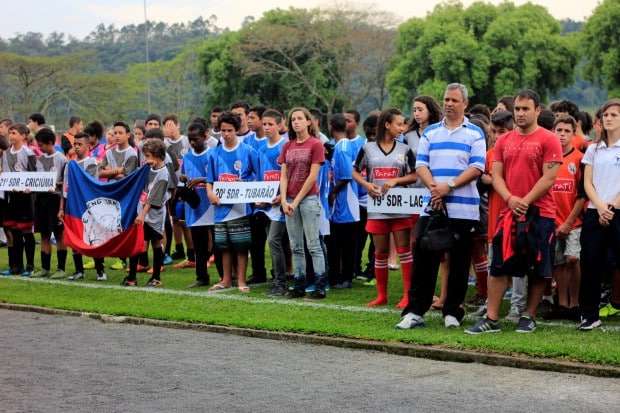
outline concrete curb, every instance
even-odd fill
[[[120,323],[209,332],[231,334],[241,336],[294,342],[307,344],[326,345],[336,347],[384,352],[390,354],[444,361],[468,363],[472,362],[490,365],[574,374],[581,374],[599,377],[620,377],[620,367],[599,365],[542,358],[506,355],[465,350],[450,349],[437,346],[426,346],[410,344],[325,336],[224,326],[160,320],[127,316],[115,316],[102,314],[7,303],[0,303],[0,309],[55,315],[82,317],[98,320],[104,322]]]

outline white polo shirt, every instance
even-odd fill
[[[608,148],[606,144],[602,141],[597,144],[593,144],[588,147],[582,161],[583,164],[592,166],[592,175],[593,185],[599,197],[606,203],[611,203],[617,198],[620,193],[620,140]],[[589,201],[588,208],[593,209],[597,208]]]

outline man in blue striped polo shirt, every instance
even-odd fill
[[[472,237],[479,220],[479,194],[475,184],[485,167],[486,144],[484,132],[478,127],[469,122],[464,113],[468,103],[468,89],[462,84],[454,83],[447,86],[444,96],[444,117],[442,121],[427,128],[419,142],[416,164],[416,172],[423,183],[431,192],[430,206],[435,210],[447,208],[451,230],[455,239],[448,253],[450,258],[450,269],[448,277],[448,293],[443,309],[445,327],[459,327],[465,311],[460,307],[466,295],[472,248]],[[409,294],[409,306],[402,311],[403,318],[395,327],[403,329],[425,326],[423,316],[431,307],[439,265],[443,252],[433,252],[425,250],[418,235],[414,255],[415,264],[412,276],[412,284]],[[423,213],[418,224],[420,228],[425,228],[429,218]]]

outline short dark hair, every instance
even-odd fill
[[[125,129],[126,133],[130,133],[131,131],[131,130],[128,124],[122,121],[118,121],[113,124],[113,127],[122,127]]]
[[[250,111],[250,107],[248,103],[244,101],[240,101],[233,103],[230,108],[230,112],[231,111],[237,108],[243,108],[245,112],[246,116],[249,112]]]
[[[553,130],[554,120],[555,122],[555,117],[554,113],[550,110],[545,109],[540,112],[539,116],[537,121],[538,125],[548,130]]]
[[[0,124],[4,125],[9,126],[13,123],[11,119],[7,118],[5,118],[0,120]]]
[[[553,129],[555,129],[559,123],[563,123],[570,124],[572,128],[574,133],[576,130],[577,125],[575,120],[572,116],[568,115],[563,115],[554,120]]]
[[[488,121],[491,117],[491,112],[488,106],[484,104],[476,104],[471,107],[469,111],[470,115],[481,114],[485,116]]]
[[[314,118],[316,118],[320,123],[323,115],[322,113],[319,109],[315,108],[311,108],[313,109],[309,109],[309,111]]]
[[[74,136],[74,140],[83,139],[89,140],[88,139],[90,135],[85,132],[79,132]]]
[[[162,123],[160,115],[152,113],[147,116],[145,120],[145,124],[152,120],[156,120],[160,126]]]
[[[346,132],[346,120],[343,114],[337,113],[331,116],[329,120],[330,130],[332,132]]]
[[[195,123],[199,123],[203,125],[205,128],[205,130],[208,126],[208,122],[205,118],[201,117],[195,117],[195,118],[191,120],[190,125]],[[189,127],[188,128],[189,130]]]
[[[69,125],[70,129],[72,127],[76,124],[80,123],[82,120],[80,117],[76,116],[71,116],[69,120]]]
[[[20,135],[23,135],[27,137],[30,133],[29,129],[25,124],[21,123],[14,123],[9,126],[9,131],[13,130],[17,131]]]
[[[363,123],[363,127],[366,138],[373,137],[373,138],[376,136],[377,124],[379,116],[379,112],[373,112],[365,119]]]
[[[173,121],[174,124],[178,126],[179,125],[179,121],[178,117],[174,114],[167,114],[163,119],[162,123],[164,124],[169,121]]]
[[[262,106],[255,106],[251,108],[250,108],[249,112],[253,112],[257,114],[259,118],[262,118],[265,111],[266,111],[266,107]]]
[[[577,114],[579,110],[578,106],[573,102],[568,100],[560,100],[562,101],[553,102],[550,106],[551,111],[554,113],[559,112],[566,113],[575,119],[577,118]]]
[[[89,123],[85,129],[83,130],[90,136],[95,136],[99,139],[103,135],[104,131],[104,128],[102,124],[98,121],[94,121],[90,123]]]
[[[164,140],[164,136],[163,131],[159,128],[152,128],[145,132],[145,139],[153,139]]]
[[[54,144],[56,141],[56,136],[54,132],[50,129],[48,128],[42,128],[36,133],[35,138],[36,141],[41,144]]]
[[[282,113],[274,109],[266,109],[262,115],[262,118],[269,117],[275,119],[278,124],[282,122],[283,117],[284,117]]]
[[[191,123],[188,127],[188,136],[197,135],[199,135],[205,137],[206,133],[206,125],[200,122],[193,122],[195,123]]]
[[[221,130],[221,125],[222,123],[226,123],[232,125],[235,129],[237,132],[241,126],[241,120],[238,115],[235,114],[229,111],[228,111],[221,113],[218,118],[217,124],[217,128]],[[241,107],[243,106],[239,106],[237,107]]]
[[[531,100],[535,103],[535,108],[538,108],[540,105],[540,96],[534,91],[530,89],[523,89],[525,90],[521,90],[515,97],[515,101],[517,99],[524,99]]]
[[[588,112],[584,111],[579,111],[575,120],[580,123],[582,131],[583,131],[584,135],[589,135],[593,127],[593,121],[591,116]]]
[[[356,110],[352,109],[349,109],[344,112],[347,114],[352,114],[354,117],[356,123],[359,124],[361,117],[360,113]]]
[[[225,111],[225,109],[223,107],[219,106],[214,106],[211,110],[210,114],[211,113],[221,113]]]
[[[493,113],[491,117],[491,124],[497,127],[501,128],[512,129],[514,125],[512,112],[501,110]]]
[[[28,120],[30,120],[38,124],[38,125],[42,125],[45,124],[45,120],[44,116],[40,113],[34,113],[29,116]]]
[[[149,153],[154,156],[162,160],[165,160],[166,154],[166,148],[164,142],[160,140],[154,139],[150,139],[144,142],[142,149],[143,154]]]

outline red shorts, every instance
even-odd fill
[[[368,234],[386,234],[398,231],[405,230],[413,228],[413,223],[412,218],[395,218],[391,219],[368,219],[365,228]]]

